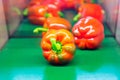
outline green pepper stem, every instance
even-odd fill
[[[58,13],[61,17],[64,17],[64,12],[63,14],[60,10]]]
[[[51,13],[47,13],[43,16],[46,18],[48,18],[52,16],[52,14]]]
[[[23,15],[26,16],[28,15],[28,8],[25,8],[23,11]]]
[[[80,12],[79,14],[76,15],[73,19],[74,22],[78,21],[81,16]]]
[[[62,46],[60,42],[57,42],[55,38],[51,38],[50,41],[52,45],[52,49],[57,53],[60,53],[62,49]]]
[[[47,32],[49,30],[46,28],[35,28],[33,31],[33,33],[39,34],[37,33],[41,32]]]

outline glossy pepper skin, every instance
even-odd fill
[[[93,17],[100,21],[101,22],[103,22],[104,16],[104,11],[100,5],[98,4],[94,4],[96,3],[92,4],[94,3],[83,3],[85,4],[81,4],[81,5],[78,9],[78,15],[76,16],[79,16],[79,19],[82,18],[89,16]]]
[[[59,17],[49,17],[51,18],[47,18],[43,26],[44,28],[55,29],[65,29],[70,30],[71,29],[71,25],[69,21],[63,18]]]
[[[76,48],[74,42],[74,38],[72,34],[72,33],[67,30],[63,29],[55,30],[56,29],[52,29],[48,31],[44,36],[41,41],[41,44],[40,44],[43,51],[43,55],[46,60],[50,63],[55,64],[59,64],[57,65],[61,64],[65,64],[69,62],[73,59],[74,55],[75,49]]]
[[[59,7],[58,7],[54,4],[48,4],[44,6],[47,6],[47,13],[49,13],[53,15],[55,17],[60,17],[62,15],[59,14],[60,10]]]
[[[78,47],[78,48],[83,49],[94,49],[98,48],[100,44],[104,38],[104,29],[103,24],[96,19],[92,17],[88,17],[80,19],[74,26],[73,25],[72,32],[75,38],[75,42]]]
[[[46,33],[48,29],[53,29],[57,30],[62,29],[70,30],[72,26],[71,25],[69,21],[63,18],[59,17],[50,17],[46,19],[43,25],[43,28],[39,27],[34,29],[34,31],[32,32],[37,33],[42,31],[42,35],[43,37]]]

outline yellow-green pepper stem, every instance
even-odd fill
[[[23,11],[23,15],[26,16],[28,15],[28,8],[25,8]]]
[[[56,52],[56,54],[61,53],[62,49],[62,46],[60,42],[57,42],[55,38],[51,38],[50,41],[52,45],[52,50]]]
[[[77,22],[81,16],[81,14],[77,14],[73,19],[74,22]]]
[[[33,33],[39,34],[37,33],[41,32],[47,32],[49,30],[46,28],[42,28],[38,27],[40,28],[35,28],[33,31]]]
[[[61,17],[64,17],[64,12],[63,14],[60,10],[58,13]]]
[[[51,13],[47,13],[43,16],[46,18],[52,17],[52,14]]]

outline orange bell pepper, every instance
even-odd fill
[[[43,51],[43,55],[45,59],[49,62],[53,64],[65,64],[69,62],[73,59],[74,55],[75,49],[76,48],[74,42],[74,38],[72,34],[72,33],[67,30],[63,29],[56,30],[54,29],[50,29],[52,30],[48,30],[48,31],[43,37],[41,41],[41,44],[40,44]]]
[[[83,49],[94,49],[98,48],[100,44],[104,38],[104,28],[103,24],[96,19],[92,17],[85,17],[87,18],[83,18],[78,21],[73,27],[72,32],[75,38],[75,42],[78,47],[78,48]]]

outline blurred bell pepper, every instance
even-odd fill
[[[41,44],[40,44],[43,51],[43,55],[47,61],[53,64],[65,64],[69,62],[73,59],[74,55],[75,47],[76,49],[74,42],[74,38],[72,34],[72,33],[67,30],[63,29],[56,30],[54,29],[50,29],[52,30],[48,30],[48,31],[44,36],[41,41]]]
[[[78,48],[83,49],[94,49],[98,48],[100,44],[104,38],[104,28],[103,24],[96,19],[92,17],[85,17],[87,18],[83,18],[78,21],[73,27],[72,32],[75,38],[75,42],[78,47]]]
[[[33,6],[28,8],[28,19],[29,19],[31,23],[39,25],[42,25],[46,19],[45,14],[46,16],[47,11],[47,7],[45,6],[40,5],[42,6]]]
[[[61,0],[61,2],[64,2],[64,6],[63,4],[62,9],[74,9],[75,7],[75,1],[77,0]]]
[[[59,10],[62,10],[74,8],[78,0],[47,0],[42,3],[43,4],[53,4],[57,6],[59,8],[61,9]],[[79,1],[80,1],[81,0],[79,0]]]
[[[78,7],[78,6],[82,6],[80,5],[82,4],[86,1],[84,0],[62,0],[65,2],[65,6],[63,7],[66,7],[68,9],[74,9]]]
[[[73,9],[77,6],[78,2],[79,4],[83,3],[83,0],[52,0],[53,2],[53,4],[57,5],[60,9],[61,10],[69,9]]]
[[[64,1],[62,0],[45,0],[45,2],[44,0],[42,4],[45,5],[52,4],[56,5],[61,11],[61,7],[65,5]]]
[[[84,4],[80,4],[82,5],[78,8],[78,13],[74,18],[74,19],[72,20],[77,21],[81,18],[83,18],[89,16],[93,17],[100,21],[101,23],[103,21],[104,17],[104,11],[100,5],[99,4],[85,3]]]
[[[43,25],[45,21],[48,17],[58,17],[63,16],[62,12],[59,12],[61,11],[57,8],[58,7],[52,4],[47,4],[49,5],[39,5],[28,7],[28,19],[29,19],[31,23],[39,25]]]

